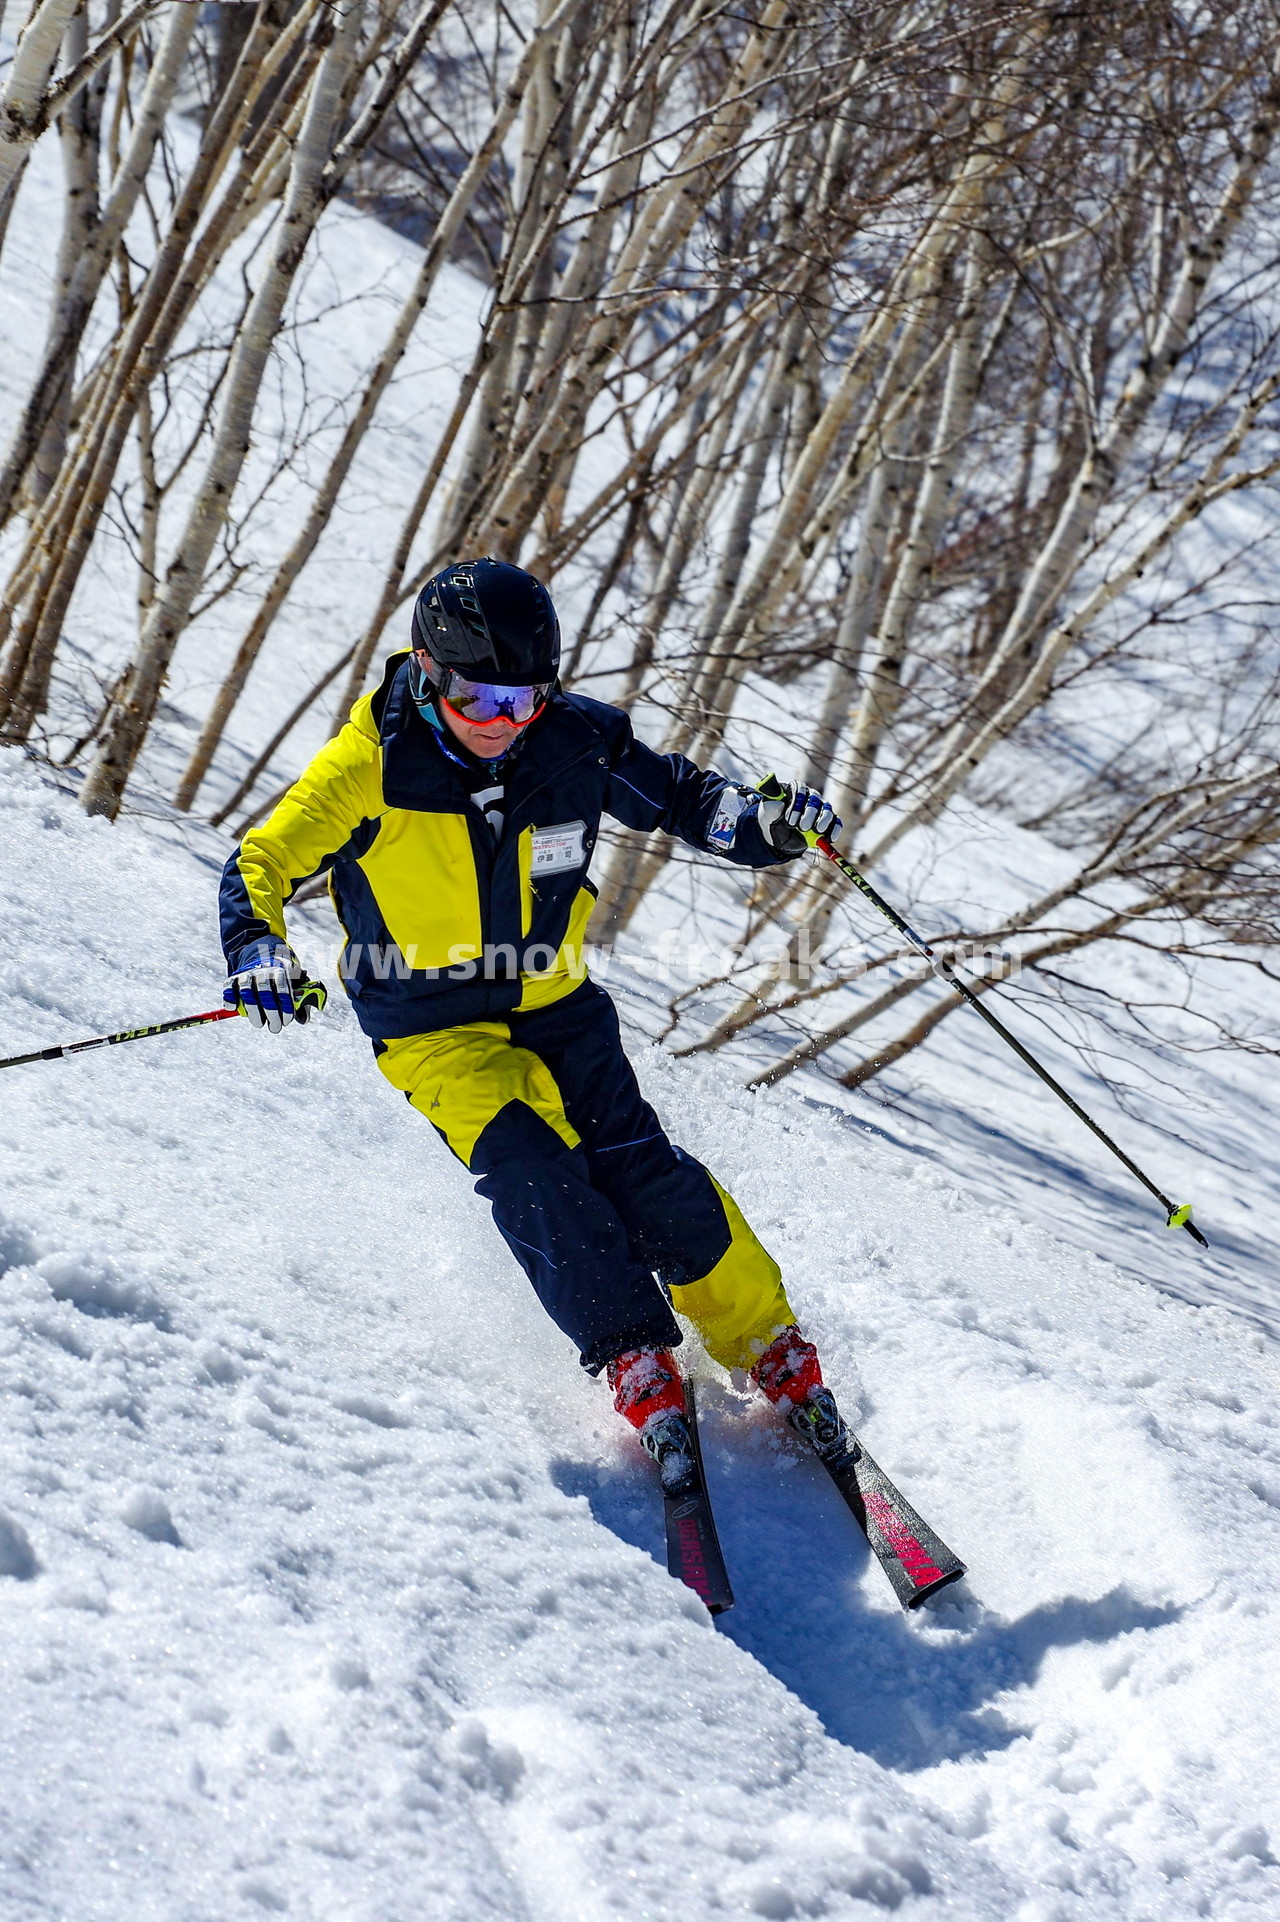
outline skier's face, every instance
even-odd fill
[[[442,694],[437,700],[438,712],[454,738],[479,759],[496,759],[506,753],[516,738],[530,725],[541,709],[541,699],[531,719],[518,720],[504,712],[486,720],[471,720]],[[425,650],[416,650],[417,657],[429,679],[434,679],[436,673]]]
[[[447,701],[442,700],[439,704],[441,714],[446,726],[458,741],[474,755],[481,759],[497,759],[507,751],[515,739],[523,730],[520,726],[504,717],[482,724],[469,722],[450,707]]]

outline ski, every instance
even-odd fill
[[[818,1457],[854,1515],[903,1606],[911,1610],[965,1574],[965,1566],[920,1516],[851,1433],[848,1448],[833,1458]]]
[[[669,1572],[696,1593],[713,1616],[731,1609],[734,1599],[717,1533],[705,1479],[693,1387],[687,1380],[685,1386],[688,1426],[693,1445],[695,1472],[678,1490],[664,1494],[666,1542]]]

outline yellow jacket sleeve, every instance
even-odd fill
[[[318,871],[344,847],[362,821],[377,819],[383,811],[380,742],[370,714],[370,697],[360,700],[346,725],[319,752],[263,824],[248,831],[224,870],[220,902],[222,941],[229,969],[234,972],[246,947],[267,936],[285,939],[284,907],[298,884]]]

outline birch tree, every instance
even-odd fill
[[[151,720],[176,642],[183,631],[247,453],[255,404],[271,346],[291,283],[326,199],[324,175],[344,91],[353,67],[362,9],[352,0],[337,16],[331,41],[316,70],[291,163],[289,181],[275,244],[240,331],[230,365],[218,428],[207,468],[167,575],[151,606],[136,655],[110,716],[81,797],[86,812],[114,817]]]

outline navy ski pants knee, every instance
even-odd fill
[[[670,1302],[695,1321],[712,1356],[730,1366],[747,1365],[780,1328],[794,1321],[776,1264],[759,1243],[734,1203],[700,1163],[670,1142],[640,1090],[621,1043],[617,1012],[604,990],[587,980],[566,997],[537,1011],[374,1044],[380,1069],[426,1118],[473,1175],[505,1239],[553,1320],[578,1347],[583,1365],[593,1373],[630,1346],[671,1347],[682,1339]]]

